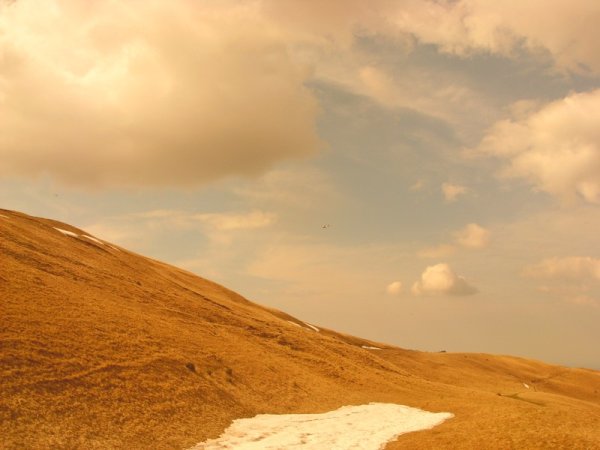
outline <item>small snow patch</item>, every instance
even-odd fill
[[[376,350],[382,350],[381,348],[373,346],[367,346],[363,345],[362,347],[363,349]]]
[[[64,235],[74,237],[78,237],[78,234],[74,233],[75,232],[70,231],[55,227],[53,227],[54,229],[58,231]]]
[[[4,215],[0,214],[0,218],[9,219],[9,217]]]
[[[320,331],[319,328],[316,327],[308,323],[304,322],[303,322],[304,324],[316,332],[319,332]]]
[[[405,433],[433,428],[454,415],[449,412],[433,413],[402,405],[378,403],[371,403],[367,405],[345,406],[333,411],[321,414],[258,415],[252,418],[234,420],[219,438],[208,440],[193,447],[189,450],[211,450],[224,449],[247,450],[282,450],[286,449],[313,450],[333,449],[344,450],[358,449],[365,450],[379,450],[388,442]]]
[[[530,389],[530,386],[528,384],[524,383],[523,382],[523,386],[527,389]]]
[[[101,241],[91,236],[86,235],[82,235],[82,237],[90,240],[101,245],[103,245],[105,244]]]
[[[320,332],[319,328],[305,322],[301,322],[305,325],[311,329],[316,332]],[[288,320],[287,321],[287,322],[301,328],[306,329],[306,328],[299,324],[295,322]]]

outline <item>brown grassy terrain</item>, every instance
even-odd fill
[[[0,447],[4,449],[87,448],[170,449],[185,448],[221,433],[233,419],[262,413],[323,412],[347,404],[360,404],[374,401],[399,403],[434,411],[451,411],[456,417],[431,430],[403,435],[387,448],[489,448],[508,449],[539,448],[600,449],[600,372],[566,368],[508,356],[417,352],[371,342],[327,330],[315,332],[297,318],[251,303],[228,289],[171,266],[81,236],[87,233],[71,226],[0,209],[0,214],[0,251]],[[76,233],[77,237],[62,234],[53,226]],[[362,345],[385,347],[381,350],[365,350]]]

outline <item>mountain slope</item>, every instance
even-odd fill
[[[422,353],[395,348],[322,329],[317,331],[292,316],[251,303],[228,289],[171,266],[135,254],[98,239],[73,226],[0,209],[0,392],[0,447],[5,448],[184,448],[218,434],[235,418],[252,416],[258,413],[323,412],[344,405],[375,401],[400,403],[433,411],[451,411],[457,416],[434,430],[403,435],[388,448],[472,447],[485,443],[487,448],[520,448],[557,443],[572,448],[600,448],[600,373],[560,367],[515,358],[484,355]],[[367,350],[361,346],[378,346],[384,350]]]

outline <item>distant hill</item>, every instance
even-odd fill
[[[546,448],[585,449],[600,448],[600,371],[562,367],[514,357],[477,354],[431,353],[406,350],[338,333],[253,303],[226,288],[185,271],[136,254],[67,224],[0,209],[0,449],[125,448],[169,449],[186,448],[208,438],[217,437],[234,419],[264,413],[324,412],[349,404],[388,402],[453,413],[456,417],[431,430],[405,434],[387,448],[496,448],[501,449]]]

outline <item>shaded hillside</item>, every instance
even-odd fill
[[[400,403],[433,411],[451,411],[457,416],[433,430],[402,436],[390,449],[408,445],[417,448],[443,447],[530,448],[559,444],[569,448],[600,448],[600,373],[566,368],[514,358],[485,355],[431,354],[394,348],[314,327],[284,313],[256,305],[228,289],[171,266],[129,252],[71,226],[0,209],[0,392],[0,435],[2,448],[185,448],[210,437],[216,437],[235,418],[252,416],[258,413],[323,412],[344,405],[375,401]],[[362,346],[386,348],[371,351]]]

